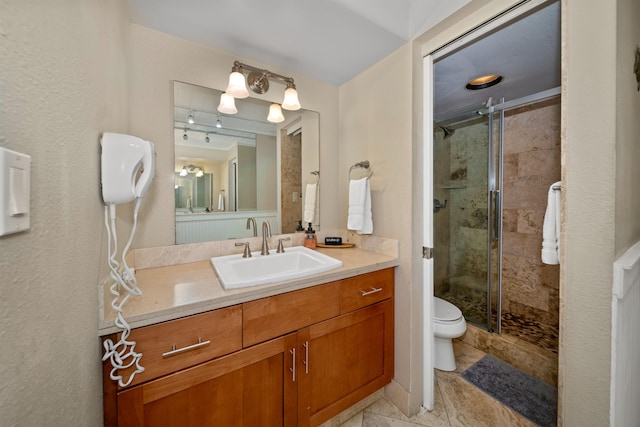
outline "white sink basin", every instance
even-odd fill
[[[342,266],[342,262],[323,254],[302,246],[286,248],[284,253],[277,253],[273,249],[268,256],[263,256],[258,252],[253,252],[251,258],[243,258],[241,254],[216,257],[211,258],[211,262],[220,281],[225,289],[234,289],[266,284],[303,277],[336,269]]]

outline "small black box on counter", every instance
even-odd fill
[[[325,237],[325,245],[333,245],[337,246],[342,245],[342,238],[340,237]]]

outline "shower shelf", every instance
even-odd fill
[[[442,189],[464,189],[468,187],[465,185],[435,185],[435,188]]]

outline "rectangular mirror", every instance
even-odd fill
[[[256,98],[235,99],[238,114],[228,115],[217,112],[221,91],[181,82],[174,81],[174,142],[175,154],[174,177],[176,228],[176,244],[183,244],[254,236],[254,228],[246,229],[251,222],[248,218],[254,218],[258,227],[266,220],[270,223],[273,234],[294,233],[299,222],[303,220],[305,204],[315,207],[314,228],[319,228],[319,192],[315,196],[315,200],[306,200],[307,185],[319,182],[319,113],[306,110],[285,111],[285,122],[275,124],[267,121],[270,103]]]

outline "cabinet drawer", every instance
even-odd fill
[[[394,290],[394,269],[390,268],[346,279],[340,281],[341,285],[341,313],[347,313],[392,297]]]
[[[249,302],[243,304],[243,346],[247,347],[330,318],[336,316],[340,313],[340,282],[331,282],[325,284]]]
[[[136,375],[131,385],[135,385],[212,359],[238,350],[242,348],[242,306],[238,305],[159,324],[135,329],[131,332],[130,339],[137,342],[135,350],[143,354],[140,363],[146,370]]]

